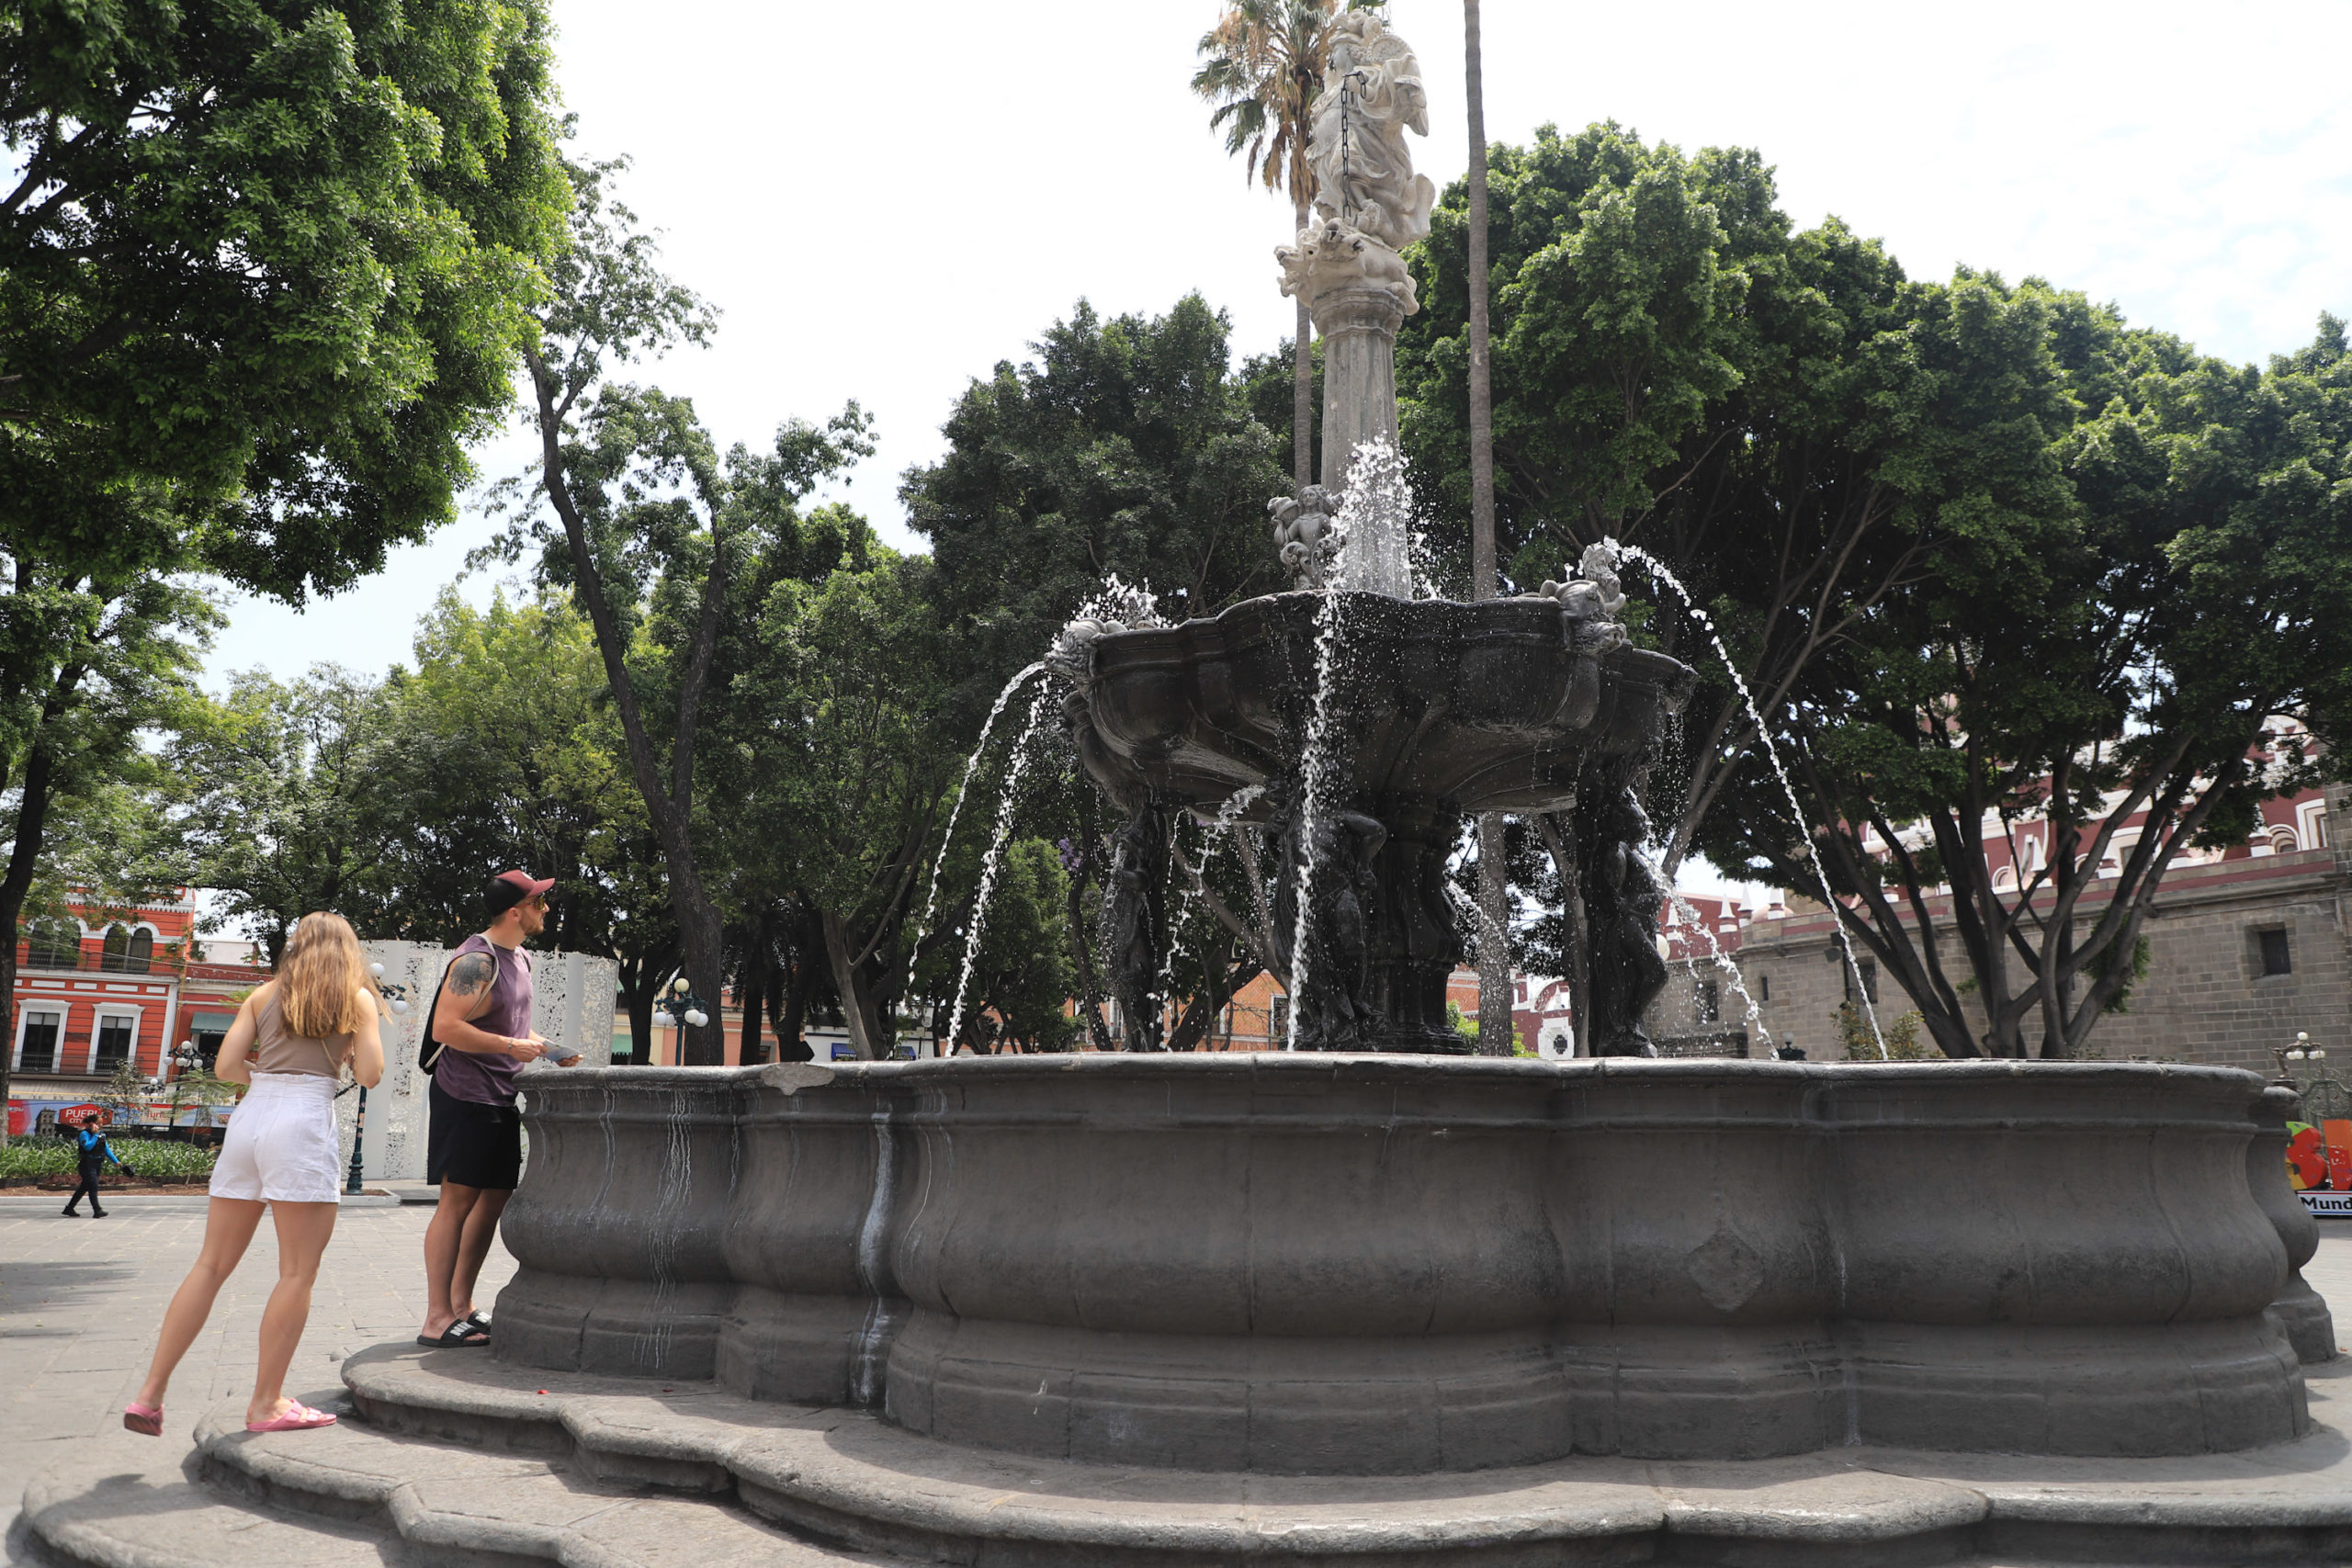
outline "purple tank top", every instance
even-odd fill
[[[469,1021],[485,1032],[520,1039],[530,1035],[533,1019],[533,988],[529,959],[518,950],[504,950],[477,932],[461,942],[457,953],[484,953],[498,965],[488,1006]],[[513,1105],[517,1095],[512,1081],[523,1064],[509,1055],[467,1053],[445,1046],[435,1065],[434,1078],[446,1095],[459,1100],[502,1106]]]

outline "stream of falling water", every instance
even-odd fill
[[[1813,867],[1851,978],[1854,993],[1863,1008],[1882,1060],[1887,1059],[1889,1053],[1838,901],[1806,829],[1806,819],[1774,740],[1747,686],[1729,655],[1710,615],[1666,564],[1643,548],[1606,539],[1603,547],[1618,558],[1636,560],[1674,591],[1706,634],[1741,698],[1789,805],[1792,824],[1803,837],[1805,858]]]
[[[1199,887],[1205,885],[1208,869],[1224,834],[1231,832],[1241,814],[1264,795],[1267,785],[1261,784],[1243,787],[1221,803],[1214,818],[1201,824],[1204,830],[1197,857],[1192,863],[1198,884],[1188,880],[1181,896],[1177,913],[1170,919],[1168,950],[1159,971],[1163,998],[1172,987],[1173,975],[1180,948],[1180,935],[1182,919],[1204,902]],[[1183,817],[1181,813],[1176,820],[1180,827]]]
[[[1016,814],[1021,783],[1029,766],[1034,750],[1030,744],[1056,694],[1050,685],[1032,702],[1024,726],[1014,742],[1000,802],[993,837],[984,855],[979,884],[967,934],[964,956],[946,1038],[951,1047],[958,1038],[970,980],[978,954],[988,910]]]
[[[1034,661],[1012,677],[1001,691],[987,716],[974,750],[967,760],[956,798],[950,812],[932,874],[923,914],[913,940],[918,950],[934,918],[939,883],[963,804],[968,795],[971,781],[987,746],[992,728],[1020,686],[1047,668],[1046,660]]]
[[[1299,795],[1295,807],[1296,863],[1293,872],[1297,880],[1292,953],[1286,988],[1290,1003],[1286,1010],[1283,1051],[1295,1051],[1302,988],[1307,974],[1307,937],[1315,867],[1315,818],[1327,762],[1325,739],[1329,727],[1340,646],[1341,594],[1326,590],[1317,608],[1316,694],[1306,731],[1301,760]]]

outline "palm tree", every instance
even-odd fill
[[[1227,152],[1245,158],[1245,177],[1288,195],[1294,205],[1296,229],[1306,228],[1317,185],[1308,159],[1311,105],[1321,87],[1330,43],[1332,19],[1342,8],[1341,0],[1231,0],[1216,24],[1201,39],[1197,50],[1204,62],[1193,78],[1193,89],[1216,106],[1210,125],[1225,131]],[[1294,358],[1294,475],[1301,487],[1313,480],[1312,324],[1306,300],[1301,296],[1298,304]],[[1351,10],[1371,0],[1350,0]]]

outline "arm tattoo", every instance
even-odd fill
[[[450,989],[460,997],[473,997],[490,988],[495,981],[495,965],[489,956],[480,953],[462,953],[453,964],[448,973],[447,983]]]

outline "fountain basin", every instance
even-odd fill
[[[1673,658],[1629,646],[1607,647],[1595,624],[1573,618],[1557,601],[1530,597],[1466,603],[1339,592],[1341,654],[1334,699],[1339,762],[1336,795],[1380,816],[1386,801],[1408,801],[1443,812],[1560,809],[1573,799],[1577,773],[1592,757],[1639,752],[1688,698],[1694,675]],[[1246,601],[1214,617],[1114,634],[1096,641],[1085,680],[1080,746],[1091,773],[1114,788],[1141,784],[1170,803],[1212,806],[1295,766],[1317,688],[1317,593],[1288,592]]]
[[[2136,1064],[1826,1064],[1228,1055],[1065,1056],[752,1068],[533,1071],[527,1078],[531,1167],[505,1222],[521,1269],[498,1303],[497,1356],[535,1368],[701,1379],[756,1399],[874,1408],[912,1431],[964,1445],[1090,1462],[1299,1475],[1474,1471],[1586,1453],[1688,1460],[1770,1458],[1859,1442],[1916,1449],[2105,1455],[2196,1454],[2290,1440],[2307,1427],[2301,1371],[2270,1304],[2290,1277],[2287,1247],[2248,1181],[2260,1081],[2241,1071]]]

